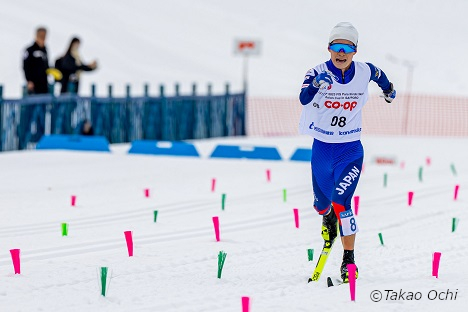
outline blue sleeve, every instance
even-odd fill
[[[380,88],[384,91],[389,90],[390,88],[390,82],[387,77],[385,73],[382,70],[370,63],[366,63],[370,68],[371,72],[371,75],[370,80],[371,80],[377,83]]]
[[[317,73],[314,69],[312,69],[307,72],[303,82],[299,98],[302,105],[306,105],[311,102],[313,98],[316,94],[320,88],[314,87],[312,82]]]

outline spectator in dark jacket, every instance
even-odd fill
[[[41,94],[48,93],[48,84],[46,71],[49,67],[47,51],[45,44],[47,31],[43,26],[36,29],[36,36],[34,44],[27,48],[24,54],[23,61],[23,67],[27,84],[27,89],[29,94]]]
[[[63,76],[61,82],[61,94],[69,92],[78,93],[79,83],[80,76],[82,71],[91,71],[97,69],[97,62],[95,61],[89,64],[85,64],[83,63],[79,53],[80,39],[75,37],[71,41],[71,42],[64,56],[63,56],[56,61],[55,67],[61,71]]]

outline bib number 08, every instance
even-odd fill
[[[331,123],[331,126],[335,126],[344,127],[346,124],[346,117],[342,116],[343,117],[333,116]]]

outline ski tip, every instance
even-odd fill
[[[312,282],[312,278],[309,278],[308,281],[308,283]]]
[[[334,286],[333,282],[331,278],[332,277],[327,277],[327,283],[328,287],[330,287]]]

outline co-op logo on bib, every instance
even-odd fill
[[[352,111],[357,105],[357,103],[356,101],[350,102],[349,101],[342,103],[338,101],[326,101],[324,104],[325,107],[331,109],[336,109],[343,108],[343,109]]]

